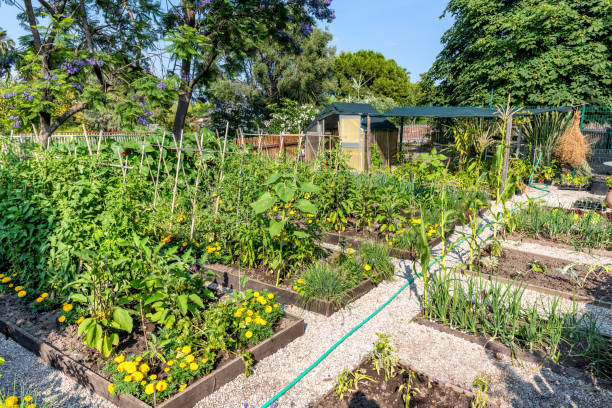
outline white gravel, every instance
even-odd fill
[[[340,345],[333,352],[283,396],[278,401],[278,407],[303,407],[331,389],[335,378],[341,370],[354,368],[372,348],[377,332],[392,334],[392,341],[400,358],[427,374],[470,388],[475,377],[482,374],[492,380],[490,392],[494,406],[507,407],[599,407],[612,406],[612,392],[598,388],[586,379],[577,379],[560,375],[532,364],[518,365],[505,358],[498,359],[479,346],[447,334],[410,322],[420,311],[419,299],[423,289],[421,280],[416,280],[385,308]],[[278,352],[258,363],[251,377],[240,376],[200,402],[198,408],[239,408],[244,401],[253,406],[260,406],[285,387],[355,326],[379,307],[412,277],[412,261],[396,261],[396,280],[382,284],[350,305],[348,310],[326,317],[301,310],[295,307],[287,307],[286,311],[303,317],[306,323],[306,333]],[[0,340],[0,355],[11,357],[2,369],[5,375],[0,381],[0,385],[6,386],[7,377],[13,376],[40,386],[44,392],[54,396],[59,394],[75,407],[108,407],[113,406],[91,394],[57,372],[45,366],[32,355],[11,341]],[[555,192],[546,198],[550,204],[568,206],[579,197],[589,196],[584,193],[553,190]],[[448,265],[465,259],[466,244],[449,255]],[[538,296],[545,300],[546,295],[529,293],[527,297]],[[528,189],[528,194],[539,195],[538,190]],[[524,195],[516,201],[526,200]]]

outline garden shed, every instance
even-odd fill
[[[371,162],[369,146],[374,142],[380,150],[384,164],[389,166],[398,149],[398,128],[386,118],[382,117],[381,113],[369,104],[351,103],[340,103],[336,102],[329,105],[308,127],[306,132],[306,159],[311,161],[322,148],[330,149],[339,143],[343,151],[348,153],[349,157],[348,162],[349,166],[358,171],[367,171]]]

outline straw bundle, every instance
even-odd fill
[[[580,129],[581,114],[579,109],[574,114],[573,122],[565,131],[558,140],[555,149],[555,156],[562,165],[566,165],[572,168],[577,169],[582,167],[586,161],[586,157],[590,150]]]

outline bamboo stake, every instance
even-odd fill
[[[201,142],[199,139],[199,135],[195,135],[195,139],[199,152],[199,162],[200,166],[197,170],[197,175],[195,184],[195,188],[191,199],[192,203],[192,215],[190,231],[190,240],[193,240],[195,227],[197,198],[197,194],[199,186],[200,180],[200,176],[201,166],[203,165],[203,161],[201,149]]]
[[[99,155],[101,150],[102,135],[102,131],[100,129],[98,140],[97,150],[96,154]]]
[[[216,190],[217,194],[216,202],[215,207],[215,215],[218,215],[219,203],[220,197],[219,195],[220,187],[222,183],[224,175],[225,158],[227,142],[229,129],[229,122],[226,122],[226,128],[224,141],[222,153],[222,164],[219,178],[219,182]]]
[[[122,192],[122,194],[125,194],[126,186],[126,171],[121,155],[119,147],[117,147],[117,155],[118,153],[119,160],[121,167],[123,179]]]
[[[93,154],[92,151],[90,143],[86,129],[85,124],[82,124],[84,135],[86,142],[88,150],[90,156]]]
[[[296,157],[294,173],[298,174],[297,173],[297,169],[301,151],[302,139],[302,135],[300,135],[298,143],[298,148],[296,153]]]
[[[164,131],[161,144],[160,145],[158,141],[159,151],[159,155],[157,169],[157,173],[155,181],[155,187],[154,200],[153,207],[156,208],[158,192],[159,178],[161,170],[162,153],[162,145],[164,144],[165,140],[165,133]]]
[[[175,177],[173,190],[173,194],[171,208],[171,214],[174,215],[174,214],[176,199],[179,171],[180,173],[181,162],[183,138],[183,132],[181,129],[180,148],[177,154],[178,158],[177,159],[177,167]],[[172,220],[170,226],[171,228],[172,226]]]

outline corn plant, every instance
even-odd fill
[[[399,360],[394,353],[394,348],[390,342],[390,335],[386,335],[378,332],[376,334],[378,338],[375,344],[373,351],[370,352],[370,357],[378,374],[380,375],[380,371],[383,370],[385,382],[386,381],[395,376],[395,369]]]
[[[398,392],[402,394],[402,399],[404,402],[405,408],[409,407],[411,399],[416,396],[422,394],[421,390],[417,387],[414,387],[413,384],[416,374],[413,370],[407,370],[402,369],[401,374],[405,375],[406,381],[398,387]]]

